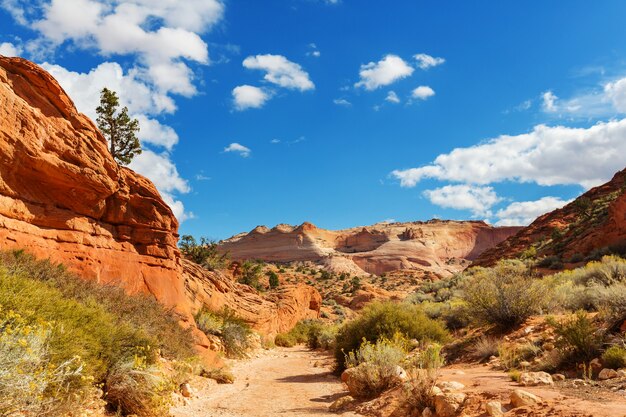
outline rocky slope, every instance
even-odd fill
[[[500,259],[515,258],[533,246],[539,256],[559,256],[565,263],[572,259],[587,257],[595,250],[608,249],[626,254],[626,169],[615,174],[611,181],[588,191],[571,203],[562,208],[540,216],[531,224],[503,242],[481,254],[473,264],[481,266],[490,266]]]
[[[204,304],[215,308],[228,306],[248,320],[258,329],[270,333],[281,331],[302,318],[316,316],[319,312],[319,295],[314,289],[304,286],[284,288],[280,293],[262,296],[252,289],[234,283],[231,276],[220,274],[207,275],[183,261],[177,248],[178,222],[151,182],[127,168],[121,167],[111,157],[105,140],[91,120],[77,111],[72,101],[53,78],[39,67],[23,59],[0,57],[0,250],[23,249],[38,256],[62,263],[83,277],[122,286],[129,292],[153,294],[158,300],[177,309],[188,322],[193,323],[192,315]]]
[[[235,260],[254,259],[277,262],[309,261],[324,264],[327,269],[334,272],[345,272],[357,275],[386,273],[399,270],[417,270],[428,271],[441,275],[448,275],[461,269],[483,252],[517,232],[521,228],[513,227],[491,227],[483,222],[471,221],[448,221],[433,220],[426,222],[396,223],[381,223],[370,226],[334,231],[319,228],[307,222],[299,226],[279,225],[271,229],[261,225],[250,232],[237,235],[220,243],[221,249],[228,252]]]

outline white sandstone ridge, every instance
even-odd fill
[[[358,275],[371,274],[380,274],[404,270],[427,271],[446,276],[462,270],[484,251],[496,245],[522,228],[516,227],[493,227],[481,221],[463,221],[431,220],[424,222],[392,223],[382,223],[336,231],[319,228],[308,222],[295,226],[280,224],[271,229],[265,226],[258,226],[248,233],[242,233],[220,242],[221,250],[229,252],[234,260],[256,259],[271,262],[285,263],[299,261],[308,261],[323,265],[332,272],[345,272]]]

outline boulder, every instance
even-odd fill
[[[459,391],[465,388],[465,385],[459,382],[453,381],[443,381],[438,383],[435,385],[445,393],[450,392]]]
[[[462,406],[466,399],[466,394],[460,393],[444,393],[439,395],[435,396],[435,410],[437,417],[454,417]]]
[[[502,406],[501,402],[497,401],[491,401],[486,404],[486,411],[489,416],[494,417],[503,417],[507,410]]]
[[[515,408],[519,407],[532,406],[541,403],[542,399],[533,394],[526,391],[520,390],[519,389],[513,391],[510,396],[511,405]]]
[[[602,369],[598,375],[598,379],[603,380],[613,379],[618,377],[619,375],[617,371],[613,369],[605,368],[603,369]]]
[[[329,411],[333,412],[337,412],[342,410],[344,409],[356,401],[352,396],[348,395],[341,397],[334,401],[329,407]]]
[[[191,387],[188,383],[183,383],[180,387],[180,391],[182,396],[186,398],[191,398],[193,395],[193,391]]]
[[[561,374],[553,374],[552,377],[553,381],[564,381],[566,379],[565,375]]]
[[[545,372],[524,372],[520,375],[520,379],[519,381],[520,385],[525,386],[554,385],[555,384],[551,375]]]
[[[427,407],[421,412],[422,417],[433,417],[434,415],[434,414],[431,408]]]

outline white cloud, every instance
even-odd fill
[[[622,113],[626,113],[626,78],[622,78],[613,82],[608,83],[604,86],[604,90],[605,98],[612,103],[613,107],[618,111]]]
[[[400,100],[398,96],[395,92],[396,91],[389,91],[388,95],[386,96],[385,100],[392,103],[400,103]]]
[[[343,98],[338,98],[340,99],[335,99],[334,98],[333,103],[340,106],[348,107],[352,106],[352,103],[347,100]]]
[[[321,57],[321,53],[318,49],[316,44],[314,43],[310,43],[309,45],[310,51],[306,53],[307,56],[311,56],[317,58]]]
[[[22,48],[18,46],[8,42],[2,42],[4,43],[0,43],[0,55],[3,55],[9,57],[14,57],[19,56],[22,52]]]
[[[33,42],[41,49],[53,52],[56,47],[68,42],[81,49],[94,49],[103,56],[118,55],[131,55],[138,58],[142,75],[165,93],[171,92],[188,96],[196,93],[192,82],[192,71],[183,60],[205,64],[209,62],[207,45],[199,36],[218,22],[223,17],[224,5],[220,0],[190,0],[183,2],[168,0],[129,0],[125,1],[101,0],[45,0],[34,5],[26,0],[4,0],[0,6],[9,11],[19,23],[37,30],[42,36]]]
[[[165,148],[165,149],[170,150],[178,143],[179,138],[174,129],[169,126],[161,124],[158,120],[148,118],[144,115],[141,114],[132,116],[139,121],[140,129],[138,137],[142,143],[147,143]]]
[[[544,111],[549,112],[555,112],[557,111],[557,107],[556,103],[558,99],[558,97],[551,91],[547,91],[543,93],[542,92],[543,107]]]
[[[236,109],[240,111],[252,108],[261,108],[270,99],[271,95],[262,89],[254,86],[245,85],[235,87],[232,91],[233,101]]]
[[[423,53],[414,55],[414,58],[418,61],[418,65],[421,69],[425,70],[445,63],[445,59],[440,57],[434,57]]]
[[[355,87],[361,87],[371,91],[383,86],[389,85],[403,78],[410,76],[414,72],[414,68],[410,66],[401,58],[395,55],[389,54],[381,60],[377,62],[371,62],[361,66],[359,74],[361,80],[355,84]]]
[[[266,72],[264,79],[269,82],[289,89],[296,89],[302,91],[311,90],[316,87],[309,78],[309,74],[303,70],[300,65],[290,61],[282,55],[275,55],[268,54],[247,57],[243,62],[244,67],[250,69],[258,69]]]
[[[496,204],[501,201],[492,187],[484,186],[456,185],[447,185],[443,187],[431,190],[427,190],[423,193],[432,203],[441,207],[462,210],[470,210],[474,217],[487,216],[491,215],[490,209]]]
[[[529,224],[534,221],[537,217],[554,210],[562,207],[572,201],[566,200],[556,197],[547,196],[535,201],[515,202],[505,208],[498,211],[496,215],[499,219],[496,224],[498,226],[524,226]]]
[[[435,95],[435,91],[430,87],[428,86],[419,86],[413,90],[411,96],[416,99],[425,100]]]
[[[624,168],[624,156],[626,152],[626,119],[595,124],[588,128],[574,128],[559,126],[538,125],[529,133],[514,136],[503,135],[472,147],[455,149],[449,153],[439,155],[432,164],[416,168],[392,171],[392,175],[399,179],[403,187],[413,187],[423,179],[428,178],[474,184],[486,184],[505,181],[532,182],[542,185],[578,184],[585,188],[601,184],[611,178],[614,173]]]
[[[251,153],[251,149],[238,143],[231,143],[231,144],[224,148],[224,152],[232,152],[237,153],[241,156],[245,158],[249,157]]]

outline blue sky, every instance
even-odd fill
[[[181,233],[221,239],[261,224],[312,222],[332,230],[388,220],[409,221],[434,218],[485,219],[494,224],[525,224],[538,215],[562,205],[590,187],[601,183],[626,165],[626,3],[622,1],[480,1],[266,0],[189,0],[181,3],[173,0],[0,0],[0,54],[23,56],[45,66],[58,79],[84,113],[93,115],[101,87],[114,88],[141,123],[145,153],[130,166],[153,180],[181,220]]]

